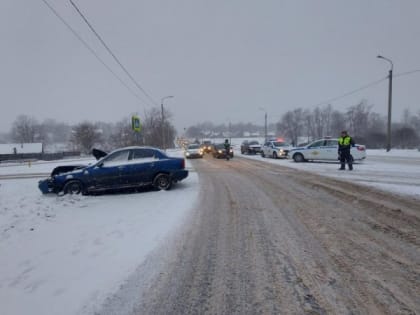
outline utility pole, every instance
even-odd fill
[[[261,107],[259,107],[259,110],[264,111],[265,115],[264,116],[264,138],[265,138],[264,142],[267,142],[268,135],[267,122],[267,112],[265,108]]]
[[[378,54],[377,58],[383,59],[389,62],[391,66],[390,71],[389,69],[389,74],[388,79],[389,77],[388,96],[388,112],[387,131],[387,135],[386,150],[388,153],[391,149],[391,124],[392,104],[392,88],[393,68],[393,62],[389,59]]]
[[[391,122],[392,102],[392,82],[393,74],[393,70],[392,67],[389,71],[389,78],[388,97],[388,116],[387,135],[387,146],[386,150],[388,153],[391,149]]]
[[[162,147],[163,151],[165,146],[164,135],[165,137],[164,132],[164,115],[163,98],[161,101],[161,133]]]
[[[165,138],[165,125],[164,108],[164,100],[169,98],[173,98],[175,96],[168,96],[161,98],[161,129],[162,145],[162,149],[164,150],[166,149]]]
[[[266,143],[268,139],[267,138],[268,134],[267,125],[267,112],[265,112],[265,141]]]

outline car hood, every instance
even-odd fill
[[[88,167],[90,165],[82,164],[76,164],[74,165],[67,165],[59,166],[55,167],[51,173],[51,177],[62,174],[67,173],[69,173],[78,170]],[[92,155],[98,160],[107,155],[107,153],[101,150],[94,148],[92,150]]]
[[[101,158],[106,156],[107,154],[107,153],[99,149],[93,148],[92,150],[92,154],[96,159],[97,160],[101,159]]]
[[[59,166],[55,167],[51,173],[51,177],[62,174],[67,173],[73,172],[77,170],[78,171],[87,167],[89,165],[84,165],[81,164],[77,165],[71,165]]]

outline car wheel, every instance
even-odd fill
[[[297,153],[293,155],[293,160],[296,162],[304,162],[305,160],[303,155],[299,153]]]
[[[83,183],[77,180],[69,180],[64,186],[63,190],[64,194],[79,194],[83,193]]]
[[[172,185],[172,181],[170,176],[166,174],[158,174],[155,178],[153,182],[153,186],[159,190],[168,190],[170,189]]]
[[[277,153],[275,152],[274,151],[272,155],[273,159],[277,159]]]
[[[261,151],[261,155],[264,159],[265,155],[263,151]]]

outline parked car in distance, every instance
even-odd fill
[[[241,154],[256,154],[261,152],[261,146],[258,141],[254,140],[244,140],[241,145],[240,150],[241,150]]]
[[[220,144],[214,144],[212,147],[212,154],[214,158],[226,158],[226,151],[223,143]],[[228,153],[230,158],[233,158],[234,156],[233,150],[230,146],[229,152]]]
[[[202,147],[198,144],[189,144],[185,149],[184,154],[186,158],[202,158],[204,154]]]
[[[324,138],[326,139],[317,140],[305,146],[294,148],[289,152],[289,156],[296,162],[300,162],[316,160],[323,161],[338,161],[338,139]],[[358,161],[364,160],[366,157],[366,147],[363,145],[355,144],[355,146],[351,148],[351,153],[353,160]]]
[[[270,157],[275,159],[280,158],[287,158],[289,152],[292,148],[292,147],[289,143],[282,141],[272,140],[268,140],[270,141],[265,142],[261,149],[261,156],[264,157]]]
[[[55,168],[49,178],[39,181],[38,186],[42,193],[73,194],[87,194],[95,192],[115,191],[150,186],[160,190],[167,190],[171,188],[173,183],[183,180],[188,176],[188,172],[185,168],[185,162],[184,158],[170,157],[164,152],[159,149],[151,147],[126,147],[114,151],[108,154],[92,165],[83,166],[79,165],[72,166],[67,166],[59,171]]]

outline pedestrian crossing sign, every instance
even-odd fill
[[[140,118],[138,116],[134,115],[132,117],[132,129],[136,132],[140,132],[141,130]]]

